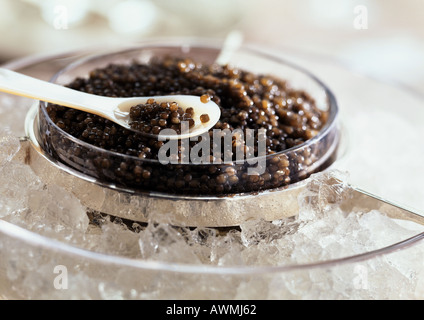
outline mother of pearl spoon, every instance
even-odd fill
[[[4,68],[0,68],[0,91],[56,104],[98,115],[131,130],[129,112],[131,107],[140,104],[146,104],[149,99],[154,99],[156,103],[169,102],[176,102],[184,110],[190,107],[194,109],[194,114],[192,117],[195,122],[194,126],[187,132],[183,132],[180,134],[160,134],[161,138],[166,139],[184,139],[199,135],[210,130],[216,123],[219,119],[221,114],[219,106],[212,101],[202,102],[199,96],[183,95],[176,95],[145,97],[120,98],[99,96],[78,91],[56,84],[30,77]],[[204,123],[200,119],[201,114],[207,114],[210,120]]]

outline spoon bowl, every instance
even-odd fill
[[[199,96],[185,95],[168,95],[166,96],[143,97],[127,98],[112,98],[114,103],[113,114],[113,121],[118,123],[127,129],[132,130],[128,120],[131,107],[140,104],[146,104],[149,99],[154,99],[155,102],[159,104],[165,102],[176,102],[184,110],[191,106],[195,111],[192,117],[196,124],[187,132],[181,132],[181,134],[167,134],[159,133],[159,135],[149,134],[145,135],[158,136],[168,140],[180,139],[184,139],[199,135],[210,130],[218,121],[221,115],[220,108],[212,101],[202,102]],[[209,114],[209,121],[203,123],[200,119],[201,114]]]
[[[59,85],[33,78],[4,68],[0,68],[0,91],[61,105],[82,111],[98,115],[122,126],[129,130],[135,131],[141,134],[157,138],[173,140],[180,139],[184,139],[197,136],[208,131],[216,124],[219,119],[221,114],[219,106],[212,101],[203,102],[199,96],[183,95],[176,95],[126,98],[108,97],[100,96],[79,91]],[[157,135],[146,133],[132,129],[130,125],[130,111],[131,107],[141,104],[146,104],[149,99],[154,99],[156,103],[169,102],[176,102],[184,110],[190,107],[195,111],[192,117],[195,122],[194,126],[187,132],[184,131],[180,134],[170,134],[168,129],[166,134],[160,133]],[[201,114],[207,114],[210,120],[204,123],[200,119]]]

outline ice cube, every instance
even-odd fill
[[[315,174],[311,176],[304,190],[299,194],[298,201],[300,209],[299,212],[299,221],[305,221],[313,219],[319,219],[319,215],[323,215],[328,211],[330,211],[333,207],[337,207],[339,203],[349,196],[350,188],[348,182],[348,174],[349,173],[337,170],[332,170]]]
[[[15,138],[8,138],[3,140],[0,146],[0,154],[9,154],[2,159],[7,159],[0,167],[0,199],[0,217],[15,224],[38,233],[62,240],[71,237],[79,232],[83,233],[86,229],[89,221],[86,213],[86,209],[75,196],[68,192],[64,189],[56,185],[46,185],[40,179],[32,170],[29,166],[23,163],[12,161],[13,156],[19,149],[19,140]],[[74,239],[80,236],[79,234]]]
[[[187,237],[190,233],[189,228],[177,227],[164,223],[156,223],[151,221],[143,231],[139,233],[139,239],[138,241],[142,257],[146,259],[180,263],[190,263],[197,264],[202,263],[195,253],[195,246],[191,246],[189,241],[187,241]]]
[[[12,159],[20,149],[20,143],[19,139],[11,135],[10,134],[6,127],[5,129],[0,128],[0,151],[1,149],[0,156],[0,170],[8,162],[12,160]]]

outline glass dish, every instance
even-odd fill
[[[141,191],[188,195],[229,195],[278,188],[301,181],[316,172],[324,170],[334,162],[339,142],[338,108],[334,96],[326,86],[311,74],[276,57],[263,54],[252,49],[242,49],[234,53],[229,63],[235,67],[259,74],[271,75],[285,80],[296,89],[303,89],[314,98],[319,108],[329,112],[328,120],[324,127],[315,137],[295,147],[263,157],[221,164],[195,164],[191,163],[174,165],[162,165],[158,160],[144,159],[106,150],[84,142],[68,134],[53,123],[47,113],[45,103],[41,101],[38,119],[39,130],[39,142],[44,151],[67,166],[96,179],[101,183],[112,185],[116,188],[133,189]],[[128,64],[135,60],[146,63],[153,57],[174,56],[188,58],[207,64],[214,63],[220,52],[220,47],[209,45],[167,45],[156,44],[90,57],[74,63],[62,70],[51,79],[55,83],[66,84],[78,77],[86,77],[91,70],[104,67],[111,63]],[[136,167],[149,172],[147,176],[133,173]],[[186,181],[185,176],[190,176],[190,180]],[[257,172],[251,175],[251,169]],[[231,178],[227,172],[231,172]]]

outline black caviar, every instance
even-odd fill
[[[177,134],[181,134],[182,122],[186,121],[189,129],[195,125],[195,122],[193,118],[194,112],[193,108],[190,107],[184,110],[175,102],[163,102],[159,104],[153,98],[148,100],[146,104],[141,104],[131,107],[129,115],[130,116],[130,120],[129,124],[131,128],[141,132],[155,135],[159,134],[161,130],[168,128],[174,130]]]
[[[317,108],[314,100],[307,92],[293,89],[284,81],[268,75],[260,75],[226,65],[204,64],[185,58],[166,57],[153,59],[148,63],[134,62],[128,65],[111,64],[104,68],[92,70],[88,78],[77,78],[67,86],[88,93],[111,97],[127,97],[177,95],[198,95],[205,103],[211,99],[221,108],[221,118],[211,130],[216,129],[227,129],[231,132],[236,129],[266,129],[265,138],[267,159],[265,172],[247,174],[247,169],[253,166],[246,163],[224,163],[225,151],[220,155],[213,154],[209,156],[210,164],[189,165],[183,164],[161,164],[157,161],[159,151],[165,142],[133,132],[99,116],[52,104],[47,105],[47,114],[58,127],[79,139],[104,150],[95,152],[84,147],[66,144],[49,125],[47,119],[40,119],[42,132],[46,132],[45,147],[54,156],[84,172],[104,180],[145,190],[154,190],[172,193],[195,194],[225,194],[259,190],[284,186],[304,178],[320,168],[312,166],[326,151],[327,145],[322,145],[318,148],[307,146],[290,155],[278,153],[303,143],[315,136],[327,122],[328,112]],[[178,128],[178,121],[185,119],[192,121],[190,110],[183,111],[176,103],[158,104],[154,101],[149,101],[148,113],[145,105],[132,107],[132,126],[144,132],[154,133],[162,128]],[[238,142],[237,135],[233,135],[232,156],[238,151],[257,154],[258,150],[250,150]],[[185,148],[179,143],[177,159],[181,159]],[[137,158],[122,158],[115,154],[129,155]],[[190,141],[188,145],[190,149],[196,145],[197,141]],[[332,136],[325,144],[331,144],[336,137]],[[106,150],[114,152],[112,157]]]

